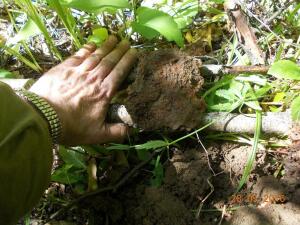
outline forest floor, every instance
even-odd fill
[[[141,166],[114,191],[109,191],[83,198],[80,202],[72,204],[69,208],[64,208],[82,195],[82,187],[54,182],[50,186],[46,191],[38,206],[32,211],[29,224],[36,225],[44,224],[57,225],[88,224],[135,225],[237,225],[295,225],[300,223],[300,146],[298,139],[291,141],[281,147],[273,148],[259,146],[251,174],[243,188],[237,192],[237,188],[248,159],[253,149],[250,142],[239,143],[228,141],[222,141],[209,137],[220,133],[203,130],[193,137],[170,147],[160,155],[163,168],[157,172],[158,184],[153,185],[153,165],[149,164]],[[144,84],[148,89],[144,90],[144,99],[137,99],[135,104],[150,101],[152,107],[137,108],[131,107],[138,115],[139,124],[147,130],[157,130],[161,125],[157,121],[176,131],[183,126],[188,130],[193,129],[198,122],[196,116],[201,114],[205,109],[205,104],[202,99],[194,99],[196,92],[204,85],[211,82],[211,78],[198,76],[196,83],[201,87],[183,86],[189,84],[193,76],[184,70],[185,67],[195,72],[199,61],[189,62],[189,57],[209,56],[201,59],[210,61],[221,48],[225,42],[222,38],[223,33],[218,31],[222,25],[211,26],[213,34],[212,40],[213,50],[208,42],[202,40],[189,44],[182,54],[188,59],[183,62],[175,59],[173,67],[169,62],[167,68],[160,72],[155,64],[148,65],[150,59],[163,64],[163,60],[153,59],[148,55],[141,57],[140,61],[145,60],[138,70],[133,73],[142,75],[143,69],[157,74],[162,83],[155,83],[154,79]],[[116,153],[104,154],[103,158],[109,158],[110,164],[105,171],[99,172],[99,188],[104,188],[115,183],[119,178],[126,177],[135,167],[140,165],[140,160],[135,153],[128,152],[124,163],[123,154]],[[31,43],[34,54],[44,71],[55,65],[50,56],[43,38],[35,38]],[[40,74],[31,70],[11,57],[1,55],[1,67],[20,74],[27,78],[38,78]],[[189,132],[181,130],[171,134],[167,132],[148,132],[137,134],[133,139],[133,143],[140,143],[167,136],[171,139],[179,138]],[[69,38],[65,31],[60,30],[55,40],[58,48],[66,57],[74,52]],[[182,96],[170,94],[164,85],[168,78],[172,84],[172,91],[178,93],[188,93],[195,105],[188,104]],[[8,33],[12,29],[6,15],[0,21],[1,34]],[[173,51],[178,53],[178,48],[168,44],[161,44],[160,49],[170,49],[167,54]],[[134,90],[140,88],[139,80],[131,86],[132,95],[130,99],[134,98]],[[62,164],[59,155],[55,154],[55,169]],[[168,105],[172,98],[176,99],[176,107],[172,104]],[[271,135],[264,138],[269,141],[276,137]],[[155,93],[159,88],[159,95],[165,98],[158,98]],[[60,214],[51,219],[58,211],[64,209]],[[189,122],[185,121],[186,117],[193,118]],[[5,14],[4,9],[0,7],[0,13]],[[283,54],[289,54],[288,47]],[[290,136],[296,136],[296,130]],[[26,224],[22,219],[19,224]],[[166,60],[166,54],[161,58]],[[281,139],[286,141],[287,137]]]
[[[251,154],[251,146],[222,142],[224,143],[206,143],[206,150],[199,144],[190,145],[172,149],[172,158],[164,164],[165,172],[163,183],[159,188],[149,185],[150,174],[145,168],[137,175],[132,178],[114,194],[105,194],[85,199],[79,206],[70,211],[63,213],[57,218],[60,222],[52,222],[48,224],[84,224],[87,218],[88,209],[93,211],[96,224],[104,224],[110,220],[109,224],[140,225],[184,225],[203,224],[207,225],[216,224],[241,225],[291,225],[300,223],[300,190],[299,171],[300,148],[283,149],[274,153],[267,153],[263,150],[258,152],[251,176],[244,189],[236,194],[236,188],[246,163],[248,154]],[[42,221],[61,208],[58,204],[54,204],[46,197],[40,204],[46,206],[42,211],[43,216],[35,221]],[[279,162],[283,162],[287,174],[279,179],[272,176],[277,168],[271,165],[274,158]],[[66,191],[61,189],[62,186],[55,185],[50,188],[51,195],[58,196],[65,195]],[[38,208],[37,216],[41,217],[41,212]],[[65,221],[74,221],[68,223]]]

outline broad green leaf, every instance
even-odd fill
[[[11,39],[9,40],[8,44],[13,44],[13,45],[21,41],[25,41],[29,39],[31,37],[35,36],[39,34],[41,34],[41,32],[39,28],[36,24],[32,19],[28,19],[28,20],[21,30]]]
[[[298,97],[294,99],[291,105],[291,112],[292,120],[295,121],[300,121],[300,96],[298,96]]]
[[[16,75],[6,70],[2,69],[0,69],[0,78],[16,78]]]
[[[242,93],[242,92],[244,85],[240,82],[235,80],[232,80],[231,84],[230,82],[230,92],[234,93],[237,97],[241,99],[243,98]]]
[[[237,99],[235,95],[234,96],[234,92],[233,94],[229,88],[229,90],[221,89],[219,91],[218,89],[215,93],[216,95],[222,98],[226,99],[230,101],[232,101],[236,99]]]
[[[160,140],[152,140],[140,145],[135,145],[135,149],[137,150],[141,150],[143,149],[147,150],[161,148],[161,147],[165,147],[169,144],[167,142]]]
[[[245,82],[245,86],[248,91],[247,92],[246,98],[252,100],[248,101],[246,99],[245,103],[246,105],[255,110],[261,111],[262,109],[257,99],[257,96],[255,94],[253,89],[249,83],[250,82]]]
[[[108,37],[108,32],[106,28],[97,28],[92,31],[94,33],[88,37],[88,42],[93,42],[98,46],[100,46]]]
[[[280,92],[276,94],[273,100],[273,102],[280,102],[286,97],[286,93],[284,92]]]
[[[214,105],[207,106],[209,107],[207,108],[213,111],[222,111],[229,112],[236,108],[235,104],[234,106],[233,103],[229,102],[231,103],[221,103]]]
[[[280,92],[276,94],[273,100],[274,103],[281,103],[283,102],[285,97],[286,97],[286,93],[284,92]],[[278,112],[282,111],[283,107],[283,106],[278,107],[276,106],[271,106],[269,107],[272,113],[273,112]]]
[[[89,12],[94,12],[101,8],[105,7],[120,8],[118,9],[130,8],[130,5],[128,1],[126,0],[60,0],[60,3],[65,6]]]
[[[157,32],[164,36],[169,41],[175,41],[178,46],[183,47],[184,43],[184,40],[181,32],[176,22],[175,22],[173,17],[172,17],[168,14],[158,10],[152,9],[145,7],[139,7],[137,11],[137,21],[133,22],[132,26],[134,30],[147,38],[151,39],[152,38],[156,36],[157,36]]]
[[[85,178],[82,172],[84,172],[77,169],[76,169],[71,165],[65,164],[67,165],[65,165],[58,169],[52,174],[51,179],[52,181],[57,182],[64,184],[72,184],[84,181],[85,179]]]
[[[234,76],[229,75],[224,77],[223,78],[215,83],[214,84],[212,87],[203,94],[203,98],[204,98],[210,94],[214,92],[218,89],[231,83],[234,78]]]
[[[181,8],[175,12],[174,18],[175,22],[178,24],[179,29],[182,29],[192,23],[194,15],[195,17],[199,11],[198,2],[199,1],[194,0],[192,1],[191,1],[187,4],[186,5],[185,1],[176,3],[176,7],[179,7]],[[178,3],[178,6],[177,5]]]
[[[240,81],[246,81],[250,82],[254,84],[257,84],[262,86],[266,85],[267,81],[267,79],[268,78],[257,75],[241,75],[235,78],[237,79],[235,80]]]
[[[255,91],[255,96],[258,98],[262,97],[268,93],[272,88],[272,87],[271,85],[267,83],[266,85],[256,90]]]
[[[300,80],[300,67],[295,63],[291,61],[287,60],[281,60],[279,61],[274,63],[271,67],[268,72],[268,74],[272,75],[278,78],[288,79],[295,80]]]
[[[60,146],[59,150],[59,154],[63,160],[66,164],[71,165],[77,168],[86,168],[85,160],[85,156],[82,154],[73,150],[68,149],[62,146]]]
[[[246,101],[245,104],[251,108],[255,110],[262,110],[261,106],[259,105],[258,101]]]

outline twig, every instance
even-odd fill
[[[50,216],[51,221],[52,220],[56,218],[67,210],[78,204],[84,200],[91,197],[98,195],[104,192],[112,191],[113,193],[117,191],[118,187],[119,188],[126,183],[126,181],[136,173],[136,171],[140,169],[149,163],[158,153],[157,151],[154,151],[146,161],[143,161],[137,165],[119,181],[114,185],[112,186],[110,186],[87,193],[72,201],[62,208]]]
[[[221,225],[225,215],[226,211],[226,205],[223,206],[222,214],[221,218],[218,224],[219,225]]]
[[[211,165],[209,157],[209,154],[206,148],[202,142],[197,132],[196,135],[196,136],[198,140],[198,143],[201,145],[204,150],[206,154],[207,159],[209,168],[212,172],[215,177],[216,175],[216,174]]]
[[[196,214],[196,219],[199,219],[201,211],[205,201],[207,200],[214,191],[214,187],[210,181],[209,179],[212,177],[208,177],[210,178],[207,178],[207,182],[209,185],[211,189],[208,195],[201,201]]]
[[[220,65],[216,65],[210,64],[212,65],[202,65],[201,70],[201,75],[207,76],[211,75],[215,75],[234,74],[241,74],[245,73],[252,74],[267,74],[269,69],[270,69],[270,66],[258,65],[260,66],[230,66]]]

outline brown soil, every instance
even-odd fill
[[[135,81],[128,87],[127,92],[128,96],[125,100],[125,105],[135,124],[140,128],[147,130],[155,130],[165,128],[169,130],[188,129],[196,127],[200,122],[201,116],[198,116],[205,110],[204,101],[195,95],[201,90],[204,80],[200,73],[201,62],[174,49],[167,49],[144,53],[140,55],[138,65],[131,75],[136,77]]]
[[[250,153],[251,147],[228,144],[223,145],[215,145],[207,149],[213,173],[208,166],[207,156],[202,148],[191,149],[187,149],[174,155],[165,170],[165,176],[164,183],[160,188],[151,187],[142,183],[127,186],[116,198],[122,203],[124,213],[120,220],[112,224],[151,225],[168,225],[219,224],[222,212],[206,212],[207,209],[222,210],[225,204],[230,208],[238,207],[236,211],[228,211],[224,216],[222,224],[233,225],[258,225],[276,224],[285,225],[300,224],[300,184],[299,179],[295,181],[294,177],[285,176],[277,180],[273,175],[268,176],[263,174],[262,170],[271,171],[270,165],[267,158],[262,154],[258,154],[254,172],[247,184],[247,188],[240,194],[245,197],[240,204],[229,202],[232,198],[237,186],[237,181],[232,177],[239,177],[245,165],[246,159],[242,156]],[[200,203],[208,194],[211,189],[209,181],[214,188],[214,192],[205,202],[199,219],[194,218]],[[246,201],[246,196],[257,196],[252,205]],[[276,197],[284,196],[283,200]]]
[[[211,225],[289,225],[300,224],[300,197],[299,154],[299,147],[295,146],[288,149],[289,154],[285,156],[280,154],[271,155],[262,150],[258,152],[253,171],[244,189],[235,195],[236,190],[252,146],[225,143],[209,145],[206,153],[200,145],[186,148],[170,149],[173,153],[172,158],[166,162],[163,184],[159,187],[152,187],[149,182],[151,175],[146,169],[141,171],[114,194],[110,193],[105,193],[87,200],[60,218],[66,222],[71,221],[75,224],[83,224],[87,219],[87,209],[93,212],[94,224],[129,225]],[[286,174],[275,178],[273,174],[278,167],[270,162],[275,157],[279,157],[275,160],[283,163]],[[200,211],[199,207],[202,201],[205,201]],[[226,206],[226,211],[222,217],[222,211]],[[236,197],[240,195],[240,202]],[[199,218],[195,218],[199,211]],[[59,209],[57,207],[51,214]],[[52,225],[56,223],[48,223]],[[211,195],[208,194],[213,191]]]

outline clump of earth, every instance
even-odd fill
[[[135,77],[135,81],[127,88],[127,96],[123,102],[135,125],[144,130],[155,130],[165,128],[169,130],[191,129],[200,124],[201,114],[205,109],[205,105],[203,99],[197,96],[204,83],[204,80],[200,73],[201,61],[196,60],[192,57],[185,54],[174,49],[166,49],[149,52],[144,52],[140,54],[138,66],[133,71],[130,76]]]

